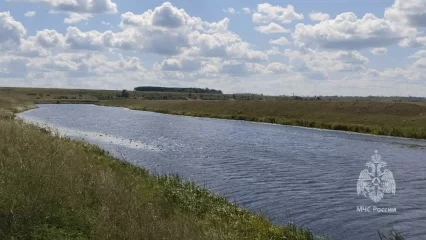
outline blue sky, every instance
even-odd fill
[[[373,95],[426,96],[426,38],[424,32],[426,25],[426,0],[389,0],[367,1],[334,0],[276,1],[233,0],[203,1],[187,0],[165,2],[159,1],[107,0],[0,0],[0,86],[61,87],[65,88],[128,89],[142,85],[206,87],[220,89],[226,92],[248,92],[268,94],[327,95]]]

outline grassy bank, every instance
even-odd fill
[[[0,88],[0,99],[12,99],[16,101],[36,103],[91,103],[101,105],[126,107],[137,110],[142,110],[182,115],[242,120],[336,130],[382,135],[422,139],[426,139],[426,102],[416,98],[345,98],[320,98],[280,97],[253,95],[213,94],[146,92],[129,92],[129,98],[120,97],[121,91],[103,90],[49,89],[15,88]]]
[[[207,100],[201,101],[159,101],[129,100],[117,100],[103,101],[97,104],[112,106],[120,106],[132,109],[158,112],[163,113],[203,117],[241,120],[299,126],[315,128],[337,130],[371,134],[422,139],[426,139],[426,103],[373,102],[351,101],[294,101],[290,100],[270,101],[211,101]]]
[[[29,125],[13,119],[13,113],[32,107],[19,100],[8,101],[0,98],[0,137],[0,239],[316,239],[311,232],[292,225],[280,226],[273,225],[265,218],[238,207],[228,201],[190,183],[184,182],[175,176],[152,176],[143,169],[130,165],[112,157],[98,147],[73,140],[61,138],[35,126]]]

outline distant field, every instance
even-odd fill
[[[373,134],[426,139],[426,102],[412,98],[348,98],[314,97],[309,98],[293,97],[280,97],[246,94],[205,94],[183,93],[145,92],[130,92],[127,98],[121,97],[121,91],[99,90],[34,89],[10,88],[0,88],[0,99],[15,100],[33,103],[92,103],[102,105],[127,107],[133,109],[159,112],[164,113],[206,117],[233,119],[263,122],[348,131]]]

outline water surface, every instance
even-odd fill
[[[380,137],[331,131],[237,121],[177,116],[119,108],[88,105],[41,105],[37,108],[18,115],[25,120],[53,126],[64,135],[94,143],[109,151],[115,156],[145,168],[156,174],[165,174],[176,173],[209,189],[253,211],[260,212],[277,224],[284,224],[290,221],[309,228],[317,234],[326,235],[338,239],[378,239],[377,230],[387,232],[392,228],[401,233],[408,239],[426,239],[426,141],[386,137]],[[365,163],[370,160],[374,150],[378,150],[384,161],[388,162],[388,169],[392,171],[396,182],[396,195],[387,195],[377,204],[362,196],[357,196],[356,185],[360,171],[366,168]],[[371,206],[397,208],[397,213],[357,213],[357,206]]]

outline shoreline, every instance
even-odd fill
[[[327,128],[322,128],[310,127],[298,125],[287,124],[273,123],[262,121],[256,121],[241,119],[237,119],[225,117],[214,117],[206,115],[203,116],[179,113],[170,112],[166,113],[162,110],[142,109],[134,108],[126,106],[113,105],[109,105],[98,103],[93,104],[87,104],[90,105],[109,107],[114,107],[123,108],[136,111],[142,111],[168,115],[181,116],[198,118],[211,119],[215,119],[231,121],[241,121],[251,123],[270,125],[277,126],[284,126],[300,128],[305,129],[310,129],[320,131],[336,132],[349,134],[360,135],[368,136],[379,137],[394,139],[410,140],[417,141],[421,141],[426,143],[426,139],[422,138],[412,138],[399,136],[385,135],[352,131],[339,130]],[[74,103],[69,103],[72,104]]]

